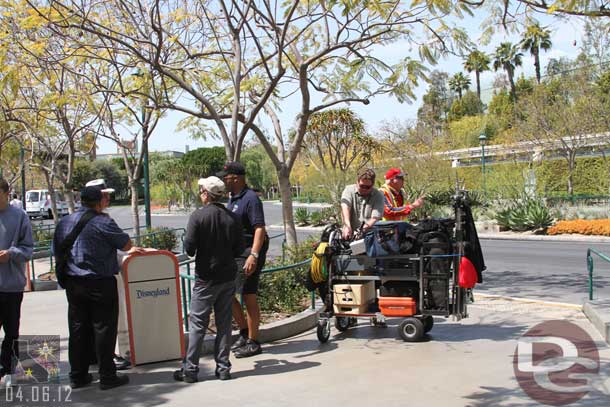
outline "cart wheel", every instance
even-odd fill
[[[341,332],[343,332],[347,330],[350,326],[350,319],[352,318],[346,317],[336,317],[335,320],[335,328]]]
[[[411,317],[405,319],[400,323],[399,327],[399,331],[400,335],[404,341],[411,342],[415,342],[419,341],[422,337],[424,333],[424,326],[422,322],[418,319]]]
[[[320,320],[318,321],[317,330],[317,336],[320,343],[326,343],[328,340],[330,336],[330,324],[328,320]]]
[[[357,324],[357,318],[355,317],[349,317],[349,324],[350,328],[352,326],[356,326]]]
[[[432,328],[434,324],[434,320],[433,316],[429,315],[424,317],[423,316],[422,320],[424,328],[424,333],[425,333],[429,332]]]

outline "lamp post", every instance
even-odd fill
[[[485,180],[485,147],[487,138],[485,134],[481,133],[479,137],[479,142],[481,146],[481,155],[482,177],[482,189],[484,195],[486,191]]]
[[[142,150],[143,158],[143,171],[144,185],[143,183],[144,191],[145,219],[146,227],[149,231],[152,227],[151,217],[150,198],[149,168],[149,160],[148,143],[147,132],[148,130],[145,124],[146,116],[146,105],[143,105],[142,110],[142,138],[143,136],[142,144],[143,152]]]
[[[25,209],[26,201],[25,202],[26,196],[26,186],[25,181],[26,183],[25,172],[25,153],[24,148],[25,147],[21,146],[20,151],[21,174],[21,199],[23,206],[24,210]]]

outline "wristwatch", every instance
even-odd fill
[[[254,257],[254,258],[258,260],[259,256],[259,254],[255,252],[251,252],[250,255]]]

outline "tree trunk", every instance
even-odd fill
[[[131,199],[132,221],[135,233],[136,245],[140,245],[140,223],[139,219],[138,196],[138,180],[130,180]]]
[[[574,155],[570,154],[570,158],[568,160],[568,174],[567,185],[568,193],[571,199],[573,196],[573,176],[575,168],[575,153]]]
[[[58,215],[56,197],[55,191],[53,183],[52,176],[48,172],[43,170],[44,175],[46,180],[49,197],[51,204],[52,217],[55,225],[57,225],[58,221]]]
[[[477,70],[475,70],[476,83],[477,87],[477,95],[480,103],[481,101],[481,96],[480,77],[480,72]]]
[[[297,238],[293,214],[293,208],[289,175],[289,171],[285,164],[282,164],[281,168],[276,170],[278,179],[280,194],[282,202],[282,210],[284,222],[284,225],[286,236],[285,236],[288,247],[296,247],[298,241]]]
[[[68,204],[68,210],[70,214],[74,213],[75,211],[74,195],[72,190],[68,187],[66,191],[64,194],[65,199],[67,204]]]
[[[510,83],[511,91],[511,96],[514,102],[515,100],[516,102],[516,87],[514,82],[513,73],[511,70],[507,70],[508,78]]]
[[[533,53],[534,59],[535,69],[537,81],[538,84],[542,83],[541,82],[541,78],[539,54],[537,51]]]

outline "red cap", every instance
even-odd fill
[[[392,179],[396,177],[404,177],[405,174],[398,168],[391,168],[386,172],[385,177],[385,179],[388,180]]]

